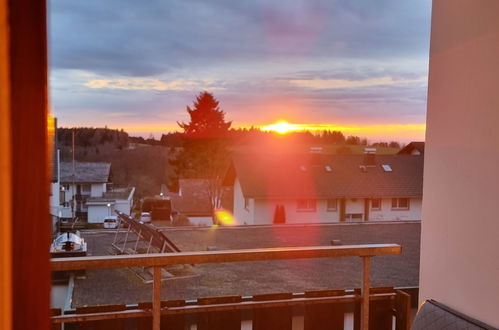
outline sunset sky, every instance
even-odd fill
[[[49,0],[50,22],[51,107],[61,126],[83,126],[123,128],[131,134],[147,136],[152,133],[158,138],[161,133],[179,129],[175,121],[188,121],[186,110],[198,93],[204,90],[212,92],[235,127],[264,126],[283,120],[308,127],[323,127],[342,130],[346,133],[377,139],[396,139],[404,142],[424,139],[431,0],[336,0],[239,1],[229,0],[207,1],[168,0],[162,1],[108,0]]]

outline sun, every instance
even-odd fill
[[[262,126],[261,129],[265,131],[272,131],[276,132],[280,134],[285,134],[291,131],[294,131],[298,129],[297,125],[288,123],[289,122],[283,121],[282,121],[277,122],[277,123],[265,126]]]

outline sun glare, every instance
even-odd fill
[[[284,134],[289,132],[298,130],[301,128],[297,125],[288,123],[289,122],[284,121],[280,121],[280,122],[273,124],[261,127],[262,130],[268,131],[272,131],[276,132],[280,134]]]
[[[233,225],[235,224],[235,220],[233,215],[228,211],[223,209],[218,209],[216,210],[215,211],[215,216],[218,221],[223,225]]]

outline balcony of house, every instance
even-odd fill
[[[64,323],[67,328],[97,328],[108,327],[124,329],[150,329],[152,324],[152,329],[179,329],[192,328],[195,324],[198,329],[330,329],[408,329],[411,304],[411,296],[406,292],[387,287],[379,288],[371,288],[371,258],[378,256],[396,255],[401,253],[401,247],[396,244],[371,244],[369,245],[325,246],[290,248],[276,248],[221,251],[166,253],[160,254],[56,259],[52,259],[52,270],[57,271],[70,271],[108,268],[147,267],[152,269],[151,301],[132,304],[119,304],[99,306],[86,306],[67,311],[62,316],[59,310],[53,309],[53,327]],[[244,297],[236,295],[218,297],[200,298],[193,300],[162,300],[162,291],[163,266],[286,260],[305,260],[315,258],[345,258],[348,257],[362,259],[362,272],[358,274],[362,281],[362,287],[354,290],[316,290],[299,293],[270,293]],[[276,292],[282,288],[276,287]]]
[[[417,303],[417,282],[419,243],[419,223],[364,224],[357,226],[339,224],[327,225],[198,228],[159,228],[124,217],[130,223],[106,234],[93,232],[83,233],[88,244],[91,257],[83,258],[52,259],[52,271],[65,272],[79,271],[69,277],[68,291],[59,294],[62,298],[59,306],[54,306],[53,327],[64,324],[66,328],[94,328],[151,329],[153,315],[160,316],[161,328],[176,329],[312,329],[366,329],[365,322],[370,322],[370,329],[407,329]],[[370,292],[370,307],[365,306],[368,287]],[[297,246],[288,249],[281,246]],[[373,244],[356,244],[362,242]]]

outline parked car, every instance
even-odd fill
[[[140,221],[144,222],[145,223],[150,223],[151,221],[151,214],[148,212],[142,212],[141,214]]]
[[[106,216],[104,219],[103,223],[103,227],[107,229],[114,229],[118,227],[118,221],[117,216]]]

